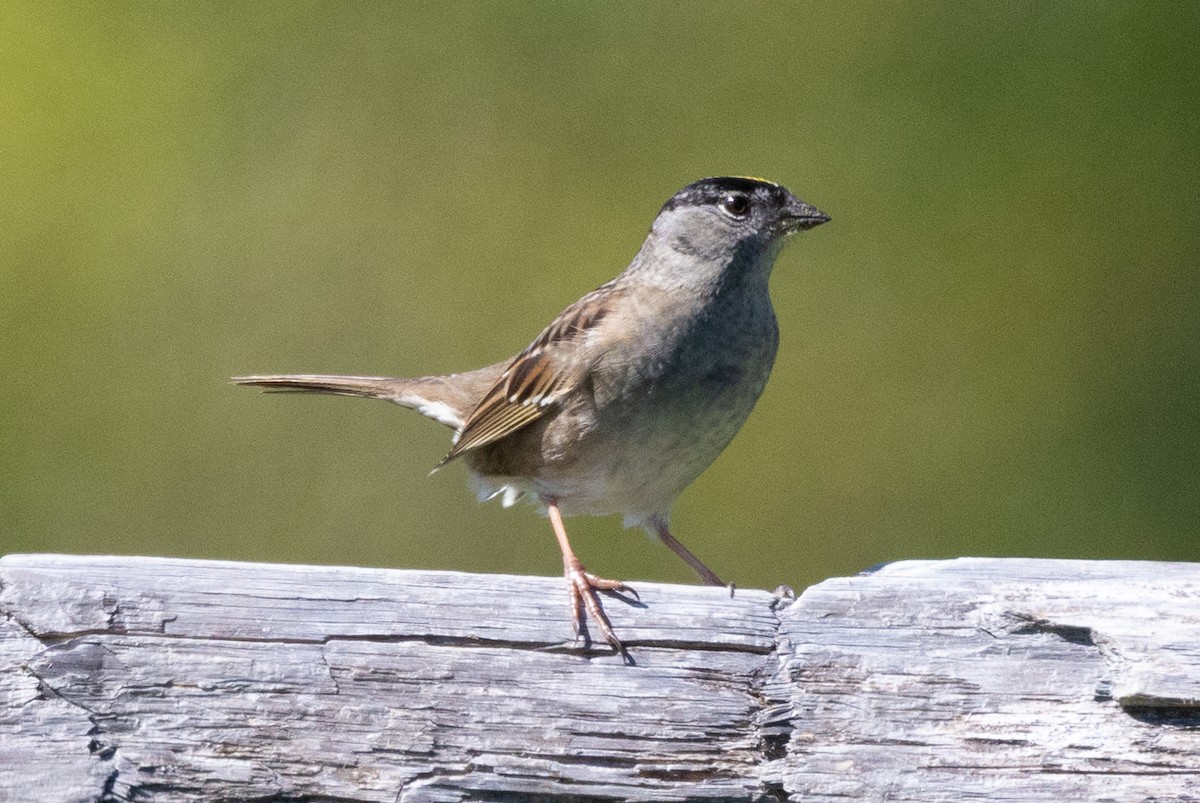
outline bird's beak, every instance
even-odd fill
[[[831,220],[829,216],[815,207],[802,201],[793,198],[788,204],[785,213],[785,222],[789,230],[794,231],[808,230]]]

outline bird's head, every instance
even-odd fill
[[[652,234],[667,240],[675,250],[704,257],[717,257],[740,250],[764,250],[791,234],[817,226],[830,220],[826,214],[797,198],[783,186],[761,179],[742,177],[715,177],[702,179],[681,189],[665,203],[653,225]]]

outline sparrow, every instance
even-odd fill
[[[231,381],[272,391],[299,391],[384,399],[416,411],[454,430],[451,448],[434,470],[461,459],[480,499],[500,498],[506,507],[525,497],[547,513],[561,551],[576,638],[587,639],[586,618],[594,622],[607,643],[625,656],[625,647],[613,630],[596,591],[636,593],[624,583],[589,574],[569,543],[563,516],[622,514],[626,527],[642,526],[685,561],[707,585],[724,585],[720,578],[672,535],[668,524],[677,496],[715,460],[743,425],[768,381],[778,346],[778,328],[767,285],[776,257],[791,235],[827,222],[830,217],[773,182],[749,177],[711,177],[687,185],[664,203],[638,253],[623,273],[569,305],[517,356],[473,371],[411,378],[294,374],[240,376]]]

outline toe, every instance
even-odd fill
[[[605,641],[618,652],[625,653],[625,647],[617,637],[605,612],[596,591],[601,590],[629,590],[624,584],[599,578],[587,573],[581,567],[569,567],[566,573],[571,601],[574,627],[577,638],[582,634],[586,639],[585,617],[590,618],[596,625]]]

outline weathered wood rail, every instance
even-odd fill
[[[10,555],[0,562],[0,801],[45,801],[791,800],[816,801],[1193,801],[1200,797],[1200,564],[979,559],[891,564],[870,574],[827,580],[791,601],[765,592],[637,583],[643,605],[606,604],[635,664],[627,665],[605,648],[587,651],[563,643],[568,630],[561,579],[90,556]]]

